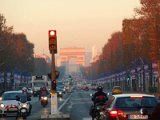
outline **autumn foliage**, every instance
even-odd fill
[[[108,39],[108,41],[103,48],[102,52],[98,60],[90,66],[85,69],[85,73],[89,79],[94,79],[99,78],[108,74],[116,73],[116,72],[124,70],[125,70],[133,65],[132,64],[140,58],[141,59],[147,64],[148,64],[155,61],[160,60],[160,0],[140,0],[141,6],[140,8],[135,8],[135,16],[131,19],[124,19],[122,23],[122,32],[116,32],[112,34],[110,39]]]
[[[34,45],[28,41],[25,34],[23,33],[14,33],[13,31],[13,27],[10,27],[6,26],[6,20],[2,14],[0,14],[0,71],[12,71],[17,70],[22,71],[33,72],[34,67],[34,63],[33,52]]]

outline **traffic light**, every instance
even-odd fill
[[[56,92],[56,80],[53,80],[51,83],[51,92],[54,93]]]
[[[52,79],[52,74],[50,73],[47,74],[48,76],[51,80],[51,92],[54,93],[56,92],[56,79],[59,77],[60,73],[59,71],[55,71],[55,78]]]
[[[48,31],[49,41],[49,48],[51,54],[54,50],[54,53],[57,53],[57,39],[56,30],[50,30]]]

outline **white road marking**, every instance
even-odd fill
[[[63,103],[58,109],[59,112],[68,101],[71,97],[72,93]]]
[[[83,118],[83,120],[91,120],[91,118]]]

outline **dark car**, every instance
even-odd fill
[[[57,97],[63,97],[63,89],[59,87],[57,87]]]
[[[155,97],[156,96],[145,94],[116,94],[118,95],[114,95],[111,97],[109,99],[106,106],[106,116],[107,120],[143,120],[149,120],[154,109],[158,102],[157,101]]]

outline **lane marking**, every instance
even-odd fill
[[[71,97],[72,94],[70,94],[70,95],[63,103],[58,109],[59,112],[68,101]]]
[[[83,120],[91,120],[91,118],[83,118]]]

